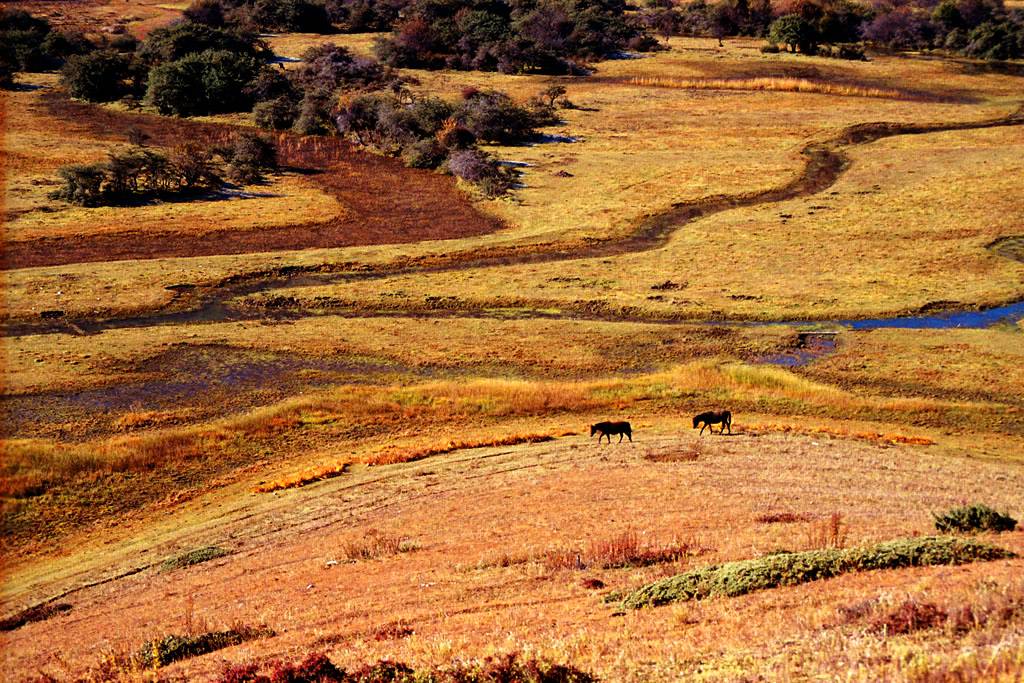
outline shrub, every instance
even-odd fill
[[[135,659],[144,668],[157,668],[184,659],[199,656],[259,638],[270,637],[276,634],[271,629],[242,626],[223,631],[209,632],[196,635],[167,635],[158,640],[147,641],[139,649]]]
[[[236,135],[231,148],[227,152],[226,159],[228,163],[227,170],[227,177],[234,182],[246,184],[263,181],[265,171],[276,169],[276,151],[273,144],[253,133],[244,132]]]
[[[29,623],[41,621],[48,619],[58,614],[72,610],[72,605],[65,603],[46,603],[31,607],[22,611],[15,615],[0,620],[0,632],[13,631]]]
[[[875,633],[890,635],[900,635],[937,627],[943,625],[947,619],[947,613],[937,606],[931,603],[908,599],[890,611],[875,615],[869,622],[868,630]]]
[[[88,54],[70,56],[61,71],[61,81],[72,96],[95,102],[109,102],[120,98],[134,90],[131,80],[133,75],[131,57],[112,50],[99,50]]]
[[[299,104],[288,96],[282,96],[272,100],[260,102],[253,109],[254,121],[259,127],[274,130],[286,130],[292,127],[299,114]]]
[[[400,12],[407,3],[406,0],[327,0],[325,6],[331,21],[339,25],[344,32],[354,33],[359,32],[377,32],[390,31],[398,18]]]
[[[70,203],[85,206],[96,206],[101,203],[102,195],[102,185],[106,176],[106,168],[104,164],[90,164],[86,165],[72,165],[58,168],[58,176],[63,184],[63,186],[51,194],[51,198],[64,200]]]
[[[229,551],[217,546],[207,546],[185,552],[181,554],[167,559],[160,566],[160,570],[164,572],[171,571],[198,564],[229,555]]]
[[[628,608],[663,605],[670,602],[701,599],[716,595],[733,597],[755,591],[830,578],[850,572],[932,565],[954,565],[1015,557],[1010,551],[967,540],[949,537],[928,537],[888,542],[870,547],[817,550],[795,553],[781,553],[760,558],[704,567],[647,585],[628,595],[622,603]]]
[[[1004,513],[1000,513],[984,504],[973,505],[955,508],[939,515],[933,515],[936,528],[941,533],[991,531],[995,532],[1012,531],[1016,528],[1017,520]]]
[[[534,116],[530,111],[514,102],[507,94],[496,91],[476,91],[464,100],[455,112],[456,119],[480,140],[504,144],[521,142],[534,136],[536,121]]]
[[[251,105],[251,100],[246,94],[247,87],[254,79],[259,69],[259,61],[248,55],[235,53],[225,50],[208,50],[201,53],[193,53],[177,60],[158,65],[150,71],[146,98],[164,115],[188,116],[233,111],[247,110]]]
[[[496,160],[481,150],[470,149],[454,151],[448,160],[447,167],[450,173],[464,180],[477,184],[488,197],[496,197],[507,193],[514,183],[514,172],[500,166]]]
[[[573,667],[510,653],[475,661],[456,660],[450,665],[418,671],[403,663],[384,660],[371,664],[366,664],[349,672],[338,669],[322,652],[308,655],[299,665],[271,662],[270,676],[259,673],[260,667],[254,664],[231,665],[222,672],[220,683],[378,683],[424,681],[442,681],[453,683],[591,683],[597,680],[589,674]]]
[[[227,51],[239,57],[249,57],[257,61],[269,55],[269,51],[253,34],[243,31],[208,26],[203,24],[185,21],[152,30],[139,47],[138,56],[150,66],[179,60],[191,55],[211,51]]]

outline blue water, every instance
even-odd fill
[[[978,311],[950,312],[930,315],[838,321],[837,324],[856,330],[866,330],[882,328],[922,329],[971,328],[985,328],[1001,322],[1016,322],[1024,317],[1024,301]]]

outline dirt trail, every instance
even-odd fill
[[[178,292],[174,300],[164,307],[149,314],[99,320],[84,319],[49,321],[13,321],[0,328],[5,336],[67,331],[68,324],[92,331],[118,328],[273,317],[272,312],[231,309],[223,303],[235,297],[306,285],[313,286],[351,280],[370,279],[412,273],[429,273],[517,264],[551,262],[620,255],[657,249],[665,245],[675,232],[695,220],[727,210],[780,202],[817,194],[831,187],[843,174],[851,162],[843,148],[867,144],[886,137],[1024,125],[1024,105],[1008,116],[976,122],[914,123],[871,122],[853,125],[824,141],[808,143],[801,151],[806,160],[802,171],[786,184],[763,191],[728,195],[714,195],[676,204],[666,211],[643,220],[629,236],[622,238],[496,247],[404,258],[374,266],[352,263],[291,266],[234,275],[218,282],[195,285]],[[137,116],[169,133],[164,119]],[[312,314],[304,309],[276,313],[293,317]],[[117,114],[102,109],[104,115],[117,118]],[[63,106],[89,106],[63,102]],[[620,311],[610,318],[622,319]]]

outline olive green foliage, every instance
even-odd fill
[[[998,532],[1013,531],[1016,527],[1018,521],[1007,514],[999,512],[983,504],[976,504],[952,509],[940,515],[934,515],[936,529],[943,533],[990,531]]]
[[[223,631],[209,632],[196,635],[168,635],[158,640],[148,641],[141,646],[136,657],[139,664],[147,668],[155,668],[183,659],[199,656],[256,639],[276,635],[271,629],[242,626]]]
[[[224,556],[229,555],[229,551],[217,546],[207,546],[201,548],[195,549],[168,559],[161,564],[161,571],[170,571],[198,564]]]
[[[796,585],[853,572],[933,565],[955,565],[1016,557],[1009,551],[970,540],[951,537],[926,537],[893,541],[867,547],[817,550],[795,553],[781,553],[759,558],[703,567],[647,585],[625,597],[623,605],[633,609],[717,596],[732,597],[775,587]]]

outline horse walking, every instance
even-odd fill
[[[616,434],[620,435],[619,443],[621,443],[624,436],[628,437],[630,442],[632,442],[631,430],[631,426],[629,422],[602,422],[591,425],[590,435],[592,438],[595,433],[599,434],[599,444],[603,437],[607,436],[609,444],[611,441],[611,435]]]
[[[699,424],[703,423],[700,433],[702,435],[705,428],[708,428],[712,434],[714,433],[712,425],[721,423],[720,434],[724,433],[727,427],[731,436],[731,412],[727,410],[721,411],[707,411],[693,417],[693,428],[696,429]]]

